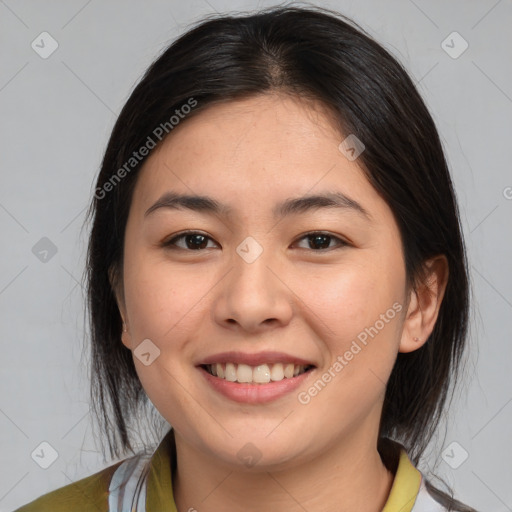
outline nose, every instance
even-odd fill
[[[277,264],[271,262],[267,250],[262,255],[250,264],[237,255],[233,259],[233,266],[231,270],[221,282],[217,288],[217,296],[214,301],[213,312],[215,321],[222,327],[241,332],[256,333],[287,325],[291,320],[293,313],[293,294],[286,284],[284,277],[278,270]]]

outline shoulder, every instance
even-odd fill
[[[114,471],[124,462],[120,461],[115,464],[108,467],[90,476],[45,494],[15,510],[14,512],[68,512],[72,510],[79,510],[82,512],[99,512],[108,511],[109,487]]]

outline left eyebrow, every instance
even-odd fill
[[[288,199],[276,206],[273,210],[274,217],[283,217],[287,215],[303,213],[313,209],[324,208],[335,208],[349,210],[353,211],[371,220],[372,218],[368,211],[359,203],[353,199],[340,192],[325,192],[325,193]]]
[[[359,203],[353,199],[340,192],[326,192],[319,194],[299,197],[297,198],[290,198],[278,204],[273,208],[272,212],[275,218],[280,218],[295,214],[301,214],[314,209],[325,208],[336,208],[355,212],[372,221],[372,218],[368,211]],[[146,211],[144,215],[145,217],[160,208],[181,209],[188,209],[194,211],[226,216],[227,217],[233,215],[233,209],[207,196],[178,194],[174,192],[167,192],[150,207]]]

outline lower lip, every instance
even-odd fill
[[[224,379],[216,377],[207,372],[204,368],[198,367],[208,383],[213,389],[231,400],[242,403],[260,404],[269,402],[277,399],[293,391],[310,376],[313,370],[310,370],[298,376],[264,384],[248,384],[228,381]]]

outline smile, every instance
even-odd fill
[[[208,355],[196,362],[196,367],[207,385],[214,393],[236,402],[250,404],[263,404],[282,398],[292,393],[306,381],[310,379],[317,368],[317,363],[312,359],[306,359],[284,352],[263,350],[256,353],[252,353],[237,351],[231,351]]]
[[[277,363],[273,364],[269,363],[260,364],[256,366],[252,366],[245,364],[239,364],[228,362],[224,363],[207,364],[202,366],[210,375],[231,382],[235,382],[249,384],[266,384],[272,382],[277,382],[299,376],[313,368],[313,365],[302,365],[290,363]]]

